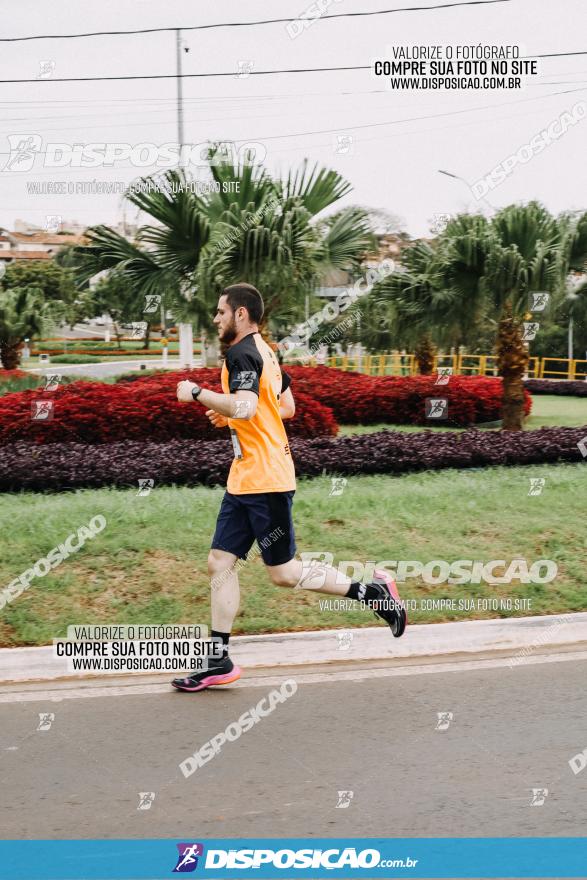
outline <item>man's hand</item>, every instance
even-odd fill
[[[211,409],[206,411],[205,415],[207,416],[214,427],[218,428],[227,427],[228,425],[228,419],[224,416]]]
[[[188,380],[182,380],[177,385],[177,397],[178,401],[183,402],[193,402],[192,389],[197,387],[196,383],[191,382]]]

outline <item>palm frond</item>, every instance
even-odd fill
[[[291,201],[298,198],[311,215],[315,216],[350,192],[353,186],[334,170],[319,167],[317,162],[310,171],[308,165],[308,160],[304,160],[300,169],[294,172],[290,172],[286,180],[282,185],[282,192],[287,208]]]

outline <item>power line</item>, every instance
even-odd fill
[[[191,31],[221,28],[247,27],[280,23],[288,23],[292,21],[307,21],[312,22],[344,18],[363,17],[392,14],[401,12],[424,11],[455,7],[489,5],[497,3],[512,2],[512,0],[461,0],[461,2],[444,3],[431,6],[418,6],[359,12],[338,13],[326,16],[306,18],[294,16],[292,17],[240,22],[222,22],[203,25],[180,27],[181,31]],[[114,31],[91,32],[76,34],[65,34],[39,35],[22,37],[0,38],[0,42],[18,42],[45,39],[74,39],[98,36],[133,35],[176,31],[178,27],[160,27]]]
[[[183,104],[205,104],[206,102],[223,103],[231,102],[239,104],[245,101],[253,102],[265,100],[275,101],[286,100],[298,97],[315,97],[326,98],[344,96],[360,96],[378,94],[389,94],[389,89],[352,90],[347,89],[338,91],[302,92],[295,92],[248,95],[237,94],[231,95],[208,95],[192,98],[184,98]],[[78,98],[56,99],[0,99],[0,108],[10,109],[10,105],[27,106],[39,106],[45,109],[49,106],[61,104],[95,108],[99,106],[115,106],[119,104],[146,105],[166,105],[175,106],[175,98],[157,97],[134,98],[108,98],[86,99]],[[582,83],[576,80],[560,81],[528,83],[529,86],[537,86]],[[563,71],[550,74],[554,76],[573,75],[577,76],[585,74],[587,70]],[[78,118],[76,117],[54,117],[58,118]]]
[[[178,79],[178,74],[159,74],[157,75],[136,75],[114,76],[53,78],[41,79],[37,78],[4,80],[0,80],[0,84],[76,82],[105,81],[157,80]],[[252,70],[246,72],[246,79],[250,76],[260,76],[280,74],[316,73],[328,72],[365,70],[370,70],[372,65],[350,65],[319,68],[302,68],[280,69],[257,71]],[[198,73],[182,73],[179,78],[237,77],[238,73],[234,70],[229,71]],[[540,58],[563,57],[571,55],[587,55],[587,50],[577,52],[551,53],[547,55],[534,55],[524,56],[524,58]],[[491,0],[491,2],[502,2],[502,0]],[[504,3],[510,0],[503,0]]]
[[[452,130],[456,128],[479,124],[485,120],[479,119],[473,119],[453,125],[415,130],[385,134],[378,134],[374,137],[361,138],[361,143],[385,140],[396,137],[402,137],[440,131]],[[516,119],[536,113],[539,108],[535,108],[525,113],[518,113],[515,117],[509,116],[497,116],[485,121],[492,122],[498,119]],[[300,152],[309,148],[301,144],[295,147],[277,148],[277,156],[285,153]],[[71,174],[72,169],[68,168],[44,169],[54,175],[60,173]],[[332,141],[312,145],[312,149],[331,147]],[[120,165],[112,171],[118,171],[122,169],[131,169],[135,167],[131,165]],[[91,172],[96,169],[89,168],[76,168],[76,171],[86,171]],[[431,117],[419,117],[418,119],[426,120]],[[39,171],[33,172],[36,177],[40,175]],[[8,172],[8,174],[16,174],[21,172]],[[10,155],[1,152],[0,155]],[[474,109],[484,109],[482,108],[470,108]]]
[[[408,122],[459,115],[473,111],[491,109],[539,100],[544,100],[559,95],[587,91],[587,86],[579,89],[565,90],[545,95],[540,95],[515,101],[503,102],[441,113],[384,122],[380,122],[350,126],[346,125],[331,129],[326,129],[308,132],[291,133],[286,135],[274,135],[256,136],[256,140],[263,142],[269,140],[291,137],[305,136],[313,134],[319,134],[343,132],[368,128],[400,124]],[[252,137],[247,140],[252,141]]]
[[[110,123],[111,119],[122,119],[128,121],[130,108],[118,108],[114,110],[109,106],[112,102],[88,101],[74,114],[63,115],[56,113],[38,117],[32,109],[32,115],[11,117],[4,116],[0,120],[0,124],[26,122],[32,125],[45,120],[57,121],[66,120],[74,120],[80,125],[71,126],[77,128],[90,128],[111,127]],[[291,93],[280,96],[246,96],[253,104],[264,99],[283,98],[281,104],[293,97],[354,97],[358,95],[389,95],[389,89],[342,92]],[[117,99],[134,104],[133,113],[147,116],[159,113],[175,106],[175,99],[170,98],[152,99],[156,106],[148,106],[152,102],[147,100],[147,107],[137,106],[137,101],[133,99]],[[231,114],[231,122],[243,98],[235,95],[224,98],[232,104],[213,108]],[[566,81],[556,81],[528,83],[528,87],[537,87],[567,85],[583,85],[587,80],[572,80]],[[226,116],[200,117],[199,122],[211,122],[224,121]],[[284,108],[282,113],[272,114],[263,114],[263,118],[272,118],[284,115],[292,115],[290,108]],[[103,115],[108,121],[95,125],[86,125],[85,120],[90,121]],[[207,113],[214,109],[209,106],[191,106],[189,109]],[[184,104],[199,104],[202,99],[184,99]],[[148,120],[144,122],[128,122],[128,126],[152,124]],[[255,108],[248,107],[247,116],[238,118],[249,118]],[[278,106],[269,107],[263,106],[262,109],[278,110]],[[401,106],[411,106],[411,104],[394,105],[394,110]],[[44,109],[52,102],[41,102]],[[437,95],[433,104],[438,105]],[[163,120],[160,124],[166,124],[169,120]],[[209,99],[216,104],[216,98]],[[93,112],[81,113],[88,109]],[[577,76],[587,72],[577,72]],[[45,131],[58,130],[44,128]],[[98,106],[104,102],[106,107]],[[0,100],[0,109],[4,105]],[[6,102],[18,104],[22,102]],[[261,114],[254,117],[261,118]],[[118,121],[111,124],[118,125]]]
[[[107,81],[157,80],[178,79],[178,74],[160,74],[158,75],[136,75],[112,76],[53,78],[41,79],[37,78],[8,80],[0,80],[0,84],[31,83],[41,83]],[[301,68],[255,71],[247,71],[246,77],[287,73],[309,73],[352,70],[370,70],[372,65],[361,65],[359,66],[346,66],[319,68]],[[209,73],[182,73],[180,78],[234,77],[238,74],[234,69],[230,71]]]
[[[35,126],[46,120],[63,123],[57,128],[49,128],[42,124],[42,132],[60,131],[64,128],[87,131],[96,129],[101,130],[105,128],[133,128],[153,125],[153,120],[148,118],[143,121],[134,121],[129,118],[130,108],[117,112],[107,109],[101,109],[96,112],[81,114],[81,111],[73,115],[62,115],[3,117],[0,121],[0,125],[26,122],[30,127]],[[276,119],[286,116],[301,115],[302,111],[296,114],[285,108],[279,113],[261,113],[250,107],[246,109],[246,115],[236,116],[233,107],[222,108],[230,113],[231,122],[241,119]],[[175,99],[165,99],[161,106],[148,108],[138,108],[133,112],[147,116],[157,114],[172,109]],[[562,84],[581,85],[586,84],[587,80],[575,80],[571,81],[557,81],[541,83],[530,83],[529,86],[557,86]],[[224,116],[198,116],[197,123],[226,122],[226,112]],[[175,120],[157,118],[156,125],[167,125]],[[188,107],[190,111],[208,112],[213,108]],[[102,116],[107,117],[105,121],[98,123],[92,121]],[[389,94],[388,90],[377,90],[376,94]],[[66,120],[75,120],[75,124],[68,125]],[[323,98],[325,93],[314,93]],[[359,92],[356,94],[369,94],[369,92]],[[349,93],[347,97],[353,97],[354,93]],[[278,109],[277,107],[263,109]],[[240,99],[234,98],[235,103]],[[341,97],[344,93],[338,93]],[[0,128],[0,134],[4,133]]]
[[[426,133],[436,133],[442,131],[452,131],[456,128],[460,128],[478,124],[484,122],[493,122],[497,120],[519,119],[523,116],[527,116],[535,114],[541,110],[537,107],[525,112],[518,112],[515,116],[507,115],[492,116],[491,119],[470,119],[463,122],[430,128],[422,129],[420,128],[386,134],[379,133],[374,137],[361,137],[360,144],[390,139],[391,138],[404,137],[412,135],[418,135]],[[308,146],[303,144],[296,147],[278,148],[278,154],[297,152],[308,149]],[[312,144],[312,149],[324,147],[332,147],[332,141],[328,142],[325,141],[319,144]]]
[[[282,135],[255,135],[255,137],[232,139],[214,138],[215,141],[232,140],[236,142],[251,142],[255,141],[262,142],[281,139],[324,134],[340,133],[371,128],[400,125],[407,122],[422,121],[459,115],[467,113],[510,106],[539,100],[543,101],[555,96],[587,91],[587,87],[555,92],[545,95],[539,95],[514,101],[505,101],[492,104],[439,113],[382,122],[378,122],[355,125],[344,125],[333,128],[310,131],[289,133]],[[38,155],[44,155],[46,150],[34,151]],[[9,156],[10,152],[0,152],[0,156],[5,155]],[[11,172],[7,174],[20,174],[21,172]]]

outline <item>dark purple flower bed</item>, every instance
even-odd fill
[[[440,433],[428,431],[410,433],[386,431],[338,438],[292,439],[291,446],[298,476],[316,476],[323,473],[344,475],[409,472],[417,470],[584,461],[587,475],[587,459],[583,458],[578,443],[584,439],[587,444],[587,426],[580,428],[549,428],[520,432],[489,432],[474,430]],[[37,490],[57,490],[105,486],[138,486],[138,480],[151,479],[158,485],[224,484],[232,458],[232,448],[225,440],[202,441],[176,440],[166,443],[143,441],[124,441],[98,446],[66,442],[41,446],[23,440],[0,448],[0,491]]]
[[[587,382],[581,381],[555,380],[533,379],[524,380],[524,387],[532,394],[548,394],[568,396],[587,396]]]

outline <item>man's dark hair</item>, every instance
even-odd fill
[[[244,282],[240,282],[224,289],[221,295],[226,296],[228,304],[233,311],[242,306],[246,308],[248,312],[251,323],[260,323],[264,313],[264,304],[260,292],[253,286]]]

